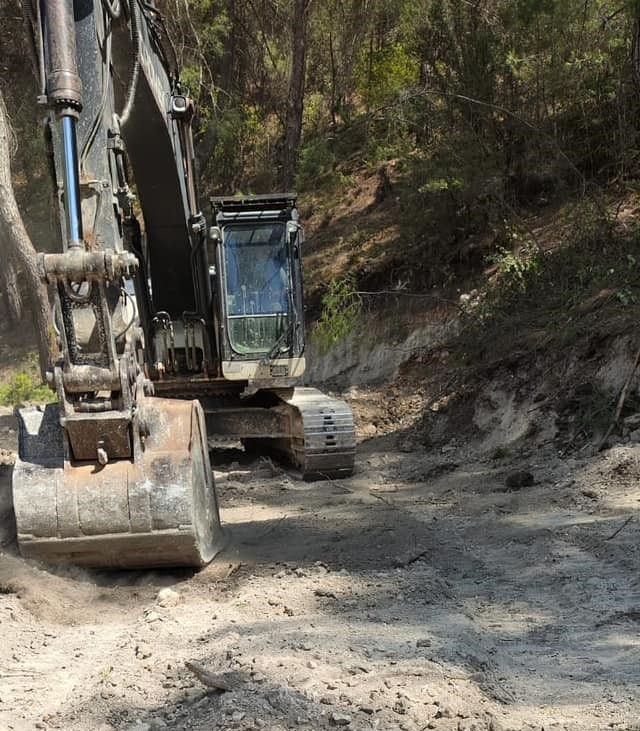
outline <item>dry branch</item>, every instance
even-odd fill
[[[601,451],[604,447],[609,437],[618,423],[626,398],[628,390],[640,362],[640,350],[638,350],[635,357],[632,369],[621,391],[620,395],[612,422],[598,445],[598,451]]]

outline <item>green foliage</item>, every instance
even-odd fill
[[[455,181],[455,195],[467,205],[487,182],[501,181],[503,198],[511,205],[527,204],[538,195],[535,180],[552,179],[555,190],[574,189],[587,179],[640,174],[640,142],[635,121],[640,110],[633,80],[633,26],[638,12],[636,0],[628,0],[612,10],[609,0],[500,0],[481,4],[451,0],[393,0],[383,3],[364,3],[359,0],[320,0],[309,5],[306,41],[306,79],[298,184],[301,190],[340,184],[344,169],[364,161],[373,167],[389,159],[419,159],[432,165],[420,194],[437,193]],[[291,105],[289,83],[291,77],[294,3],[229,3],[223,0],[192,0],[175,6],[162,2],[173,32],[186,84],[199,103],[198,148],[205,191],[265,190],[276,184],[283,154],[283,135]],[[425,210],[419,195],[409,202],[409,212]]]
[[[496,265],[499,278],[499,285],[505,289],[512,289],[524,292],[532,278],[540,271],[541,263],[541,258],[535,246],[526,243],[516,249],[509,249],[498,245],[496,253],[489,258]],[[508,231],[513,241],[517,242],[518,234],[512,231]]]
[[[388,46],[384,46],[373,52],[363,48],[356,72],[356,78],[357,90],[368,108],[376,108],[387,104],[417,83],[419,79],[419,68],[417,60],[408,50],[404,43],[400,42]]]
[[[226,193],[230,191],[252,190],[256,187],[267,190],[274,186],[274,168],[270,167],[269,150],[278,134],[262,116],[261,110],[249,105],[226,108],[213,123],[211,133],[215,135],[217,142],[207,163],[203,178],[203,187],[206,192]]]
[[[327,139],[323,138],[317,138],[302,147],[297,178],[297,189],[302,192],[312,191],[318,187],[331,187],[337,180],[335,169],[336,163],[336,157]]]
[[[493,250],[502,289],[525,296],[540,274],[539,258],[512,239],[503,222],[525,209],[525,215],[553,200],[593,191],[613,179],[624,185],[640,176],[639,99],[634,71],[639,65],[633,40],[639,0],[591,0],[495,0],[479,3],[456,0],[392,0],[374,3],[357,0],[318,0],[307,7],[305,91],[297,184],[299,191],[337,194],[353,175],[363,175],[389,161],[397,163],[392,194],[380,198],[398,203],[399,251],[391,253],[390,275],[411,288],[446,286],[486,264],[487,254]],[[182,68],[182,80],[198,103],[200,112],[195,127],[203,200],[209,193],[268,192],[277,187],[283,156],[283,138],[292,101],[290,97],[295,2],[230,3],[225,0],[192,0],[175,4],[160,0]],[[35,134],[26,134],[24,95],[26,69],[20,17],[7,17],[11,32],[5,33],[6,88],[11,91],[19,149],[16,162],[26,192],[45,167],[36,161]],[[602,237],[602,221],[591,223],[585,207],[575,225],[580,241]],[[580,259],[574,278],[591,282],[597,263]],[[617,287],[619,304],[635,302],[635,285],[623,282]],[[46,200],[44,195],[30,195],[29,200]]]
[[[640,271],[634,253],[640,248],[640,227],[636,224],[629,230],[614,227],[605,210],[590,201],[581,201],[577,205],[567,206],[563,213],[567,227],[564,241],[543,254],[531,242],[521,241],[513,251],[502,249],[495,259],[499,268],[491,284],[476,307],[469,308],[465,315],[460,344],[470,362],[478,363],[487,357],[491,360],[514,353],[526,353],[540,348],[559,353],[583,339],[607,338],[619,333],[634,331],[640,312]]]
[[[322,314],[313,331],[313,337],[321,352],[326,352],[334,345],[341,342],[352,333],[353,333],[360,318],[362,310],[362,302],[356,288],[355,279],[352,275],[331,282],[327,291],[322,299]]]
[[[338,164],[338,157],[335,147],[331,144],[331,140],[324,138],[316,138],[311,140],[301,148],[298,172],[296,179],[296,188],[301,193],[321,190],[326,194],[338,191],[348,185],[350,178],[340,168]]]
[[[49,403],[55,401],[55,395],[48,387],[37,382],[30,374],[23,372],[15,375],[8,384],[0,384],[0,405],[5,406],[18,406],[30,403]]]

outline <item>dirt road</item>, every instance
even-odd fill
[[[355,476],[345,481],[306,484],[283,472],[270,477],[264,463],[221,466],[216,476],[230,543],[222,556],[204,571],[115,573],[44,569],[17,558],[7,507],[9,470],[2,472],[3,550],[0,560],[0,729],[125,729],[317,729],[326,728],[484,731],[488,729],[636,729],[640,720],[639,545],[640,454],[636,447],[617,447],[594,459],[560,460],[551,447],[496,460],[471,448],[398,452],[396,435],[362,443]],[[520,479],[507,476],[525,469],[534,477]]]

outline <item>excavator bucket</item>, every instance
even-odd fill
[[[22,555],[50,563],[61,562],[93,567],[132,568],[203,566],[211,560],[222,546],[223,538],[208,451],[203,410],[198,402],[146,397],[140,407],[140,415],[145,425],[146,438],[135,459],[112,461],[103,466],[97,462],[79,462],[69,459],[57,406],[23,409],[19,413],[20,429],[19,452],[13,475],[13,494],[19,546]]]

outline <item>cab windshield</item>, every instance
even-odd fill
[[[284,224],[280,222],[253,224],[233,224],[225,227],[223,239],[227,314],[229,339],[232,347],[239,354],[268,353],[275,348],[278,352],[287,348],[290,314],[290,277]]]

